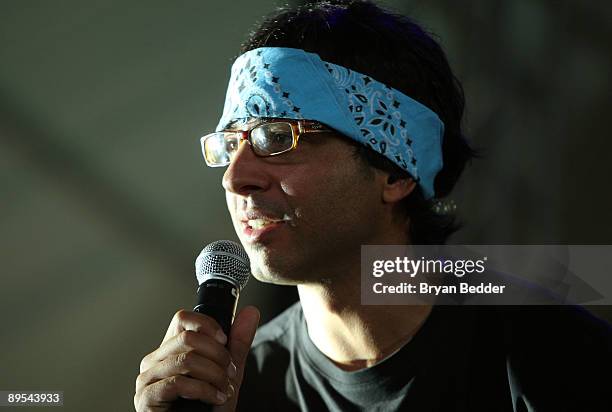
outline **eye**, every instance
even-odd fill
[[[288,140],[292,140],[291,135],[291,134],[286,131],[277,131],[273,130],[268,133],[268,141],[272,144],[284,143],[288,141]]]
[[[268,155],[277,154],[292,149],[293,141],[291,125],[287,123],[278,122],[280,123],[269,123],[261,125],[253,129],[251,133],[251,140],[257,153],[261,155]]]
[[[230,140],[226,142],[226,146],[228,151],[232,152],[237,149],[238,145],[236,140]]]

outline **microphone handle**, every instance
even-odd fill
[[[239,295],[239,288],[229,281],[219,278],[213,278],[207,280],[199,286],[197,292],[198,302],[193,311],[204,314],[211,317],[217,321],[225,334],[229,340],[231,326],[237,306]],[[197,400],[191,400],[179,398],[172,403],[171,412],[211,412],[214,406]]]

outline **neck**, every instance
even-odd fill
[[[360,248],[355,254],[337,255],[336,264],[327,265],[325,281],[311,282],[298,285],[298,291],[310,338],[317,348],[339,367],[345,370],[357,370],[369,367],[389,356],[411,340],[424,323],[432,309],[431,305],[400,306],[384,305],[362,305],[360,277],[361,263]],[[377,236],[368,239],[367,244],[388,245],[411,244],[410,239],[406,235],[401,223],[390,219]],[[311,279],[321,279],[321,277],[311,277]]]
[[[335,281],[327,284],[310,284],[298,286],[301,303],[308,328],[309,335],[316,347],[339,367],[345,370],[356,370],[369,367],[389,356],[409,341],[420,328],[431,311],[432,306],[372,306],[360,305],[360,283],[354,281],[357,276],[351,276],[352,282]]]

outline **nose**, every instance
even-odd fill
[[[252,193],[264,191],[268,189],[270,185],[270,177],[265,170],[265,162],[259,157],[255,155],[248,141],[242,141],[231,162],[223,176],[222,185],[226,192],[231,192],[235,194],[246,196]]]

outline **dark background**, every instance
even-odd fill
[[[192,262],[203,246],[216,239],[235,239],[220,183],[222,171],[205,168],[197,139],[214,128],[221,113],[230,66],[247,31],[275,6],[276,1],[30,1],[0,1],[0,258],[2,264],[0,294],[0,390],[64,390],[67,411],[131,410],[134,384],[141,357],[159,345],[174,311],[193,305],[195,285]],[[467,93],[466,132],[487,157],[470,167],[453,196],[465,225],[452,242],[470,244],[610,244],[610,188],[612,144],[607,124],[612,117],[609,75],[612,71],[612,6],[606,1],[437,1],[387,1],[381,3],[414,17],[439,36]],[[241,302],[258,304],[267,320],[295,297],[294,289],[262,285],[252,279]],[[592,307],[599,315],[612,319],[608,307]]]

